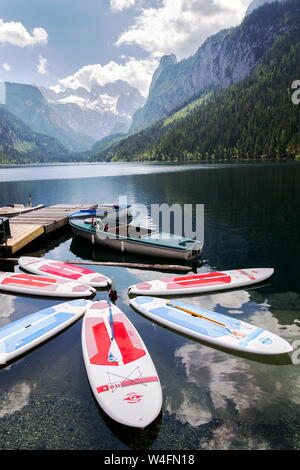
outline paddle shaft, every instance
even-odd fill
[[[120,352],[117,343],[115,339],[114,328],[114,323],[112,309],[110,301],[109,303],[109,311],[110,313],[109,318],[109,322],[111,333],[111,342],[108,354],[108,361],[111,362],[118,362],[119,366],[123,364],[122,356],[120,356]],[[104,319],[105,323],[107,323],[107,319]]]
[[[111,304],[109,304],[110,318],[111,335],[111,341],[115,340],[114,339],[114,324],[113,320],[112,309]]]
[[[170,303],[166,303],[168,304],[166,305],[180,310],[191,315],[199,318],[204,319],[213,323],[226,329],[235,336],[239,333],[226,326],[226,325],[222,323],[204,316],[178,306],[176,306]]]

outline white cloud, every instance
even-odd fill
[[[84,66],[72,75],[59,80],[59,85],[51,88],[56,92],[68,88],[75,89],[79,87],[83,87],[90,90],[93,85],[98,84],[102,86],[109,82],[113,82],[117,80],[123,80],[140,90],[142,94],[146,95],[154,72],[158,65],[157,59],[151,58],[142,60],[131,57],[130,56],[124,64],[119,64],[113,61],[112,61],[105,65],[96,64]]]
[[[11,65],[7,63],[3,63],[3,69],[6,71],[10,71],[11,69]]]
[[[212,0],[208,2],[207,0],[163,0],[158,8],[147,8],[141,9],[141,13],[135,17],[134,22],[129,28],[120,35],[116,42],[118,46],[125,44],[130,45],[134,44],[138,45],[153,55],[158,56],[164,54],[176,53],[179,58],[182,58],[192,54],[209,35],[216,33],[224,28],[238,24],[242,19],[250,0]]]
[[[4,326],[8,323],[10,322],[10,316],[14,311],[14,304],[15,298],[12,296],[2,295],[1,293],[0,298],[0,307],[1,305],[0,314],[0,328]],[[1,103],[4,105],[5,101]]]
[[[43,75],[47,74],[47,72],[46,68],[48,60],[44,57],[41,55],[39,55],[39,61],[37,67],[37,69],[38,73]]]
[[[40,27],[35,28],[29,33],[21,22],[4,22],[4,20],[0,18],[0,44],[9,44],[17,46],[22,47],[30,46],[38,44],[46,44],[48,39],[48,35],[45,29]]]
[[[116,12],[119,12],[132,7],[137,3],[137,0],[111,0],[110,5],[112,10]]]

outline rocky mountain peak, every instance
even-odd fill
[[[246,12],[246,15],[244,16],[249,16],[252,12],[266,4],[277,2],[275,1],[282,2],[286,0],[253,0],[250,4]]]
[[[159,66],[154,73],[150,87],[149,93],[154,88],[159,78],[164,70],[170,66],[178,64],[177,63],[177,58],[175,54],[171,54],[169,55],[165,55],[161,57]]]
[[[169,55],[165,55],[161,57],[160,62],[160,66],[162,67],[166,67],[170,65],[176,64],[177,62],[177,58],[175,54],[171,54]]]

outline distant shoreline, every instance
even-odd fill
[[[126,161],[122,160],[118,161],[84,161],[76,162],[78,161],[62,162],[47,162],[25,163],[14,163],[0,164],[0,169],[10,168],[29,167],[60,166],[72,166],[87,165],[126,164],[163,164],[161,165],[169,164],[167,165],[174,164],[178,165],[180,164],[184,165],[207,164],[218,164],[222,163],[226,164],[239,163],[289,163],[294,162],[299,163],[299,160],[293,158],[271,159],[265,159],[258,158],[254,159],[234,159],[198,160],[191,160],[187,161],[183,160],[167,160],[163,161],[159,160],[132,160]]]

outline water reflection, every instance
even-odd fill
[[[137,328],[151,355],[163,387],[164,402],[162,414],[153,427],[141,434],[123,428],[106,417],[95,404],[85,373],[81,347],[81,321],[57,337],[0,371],[1,448],[122,449],[126,448],[153,449],[292,448],[299,448],[300,384],[299,366],[292,365],[290,356],[266,357],[234,353],[196,341],[155,324],[133,311],[128,303],[127,286],[167,276],[163,273],[100,266],[96,270],[116,279],[119,296],[117,303]],[[205,221],[206,232],[204,257],[208,260],[200,272],[212,269],[225,270],[250,267],[275,267],[271,283],[253,288],[182,298],[185,302],[230,315],[274,332],[290,342],[300,339],[299,232],[300,165],[275,165],[225,165],[190,167],[158,166],[156,174],[150,174],[156,166],[113,166],[110,171],[119,171],[119,176],[95,176],[95,165],[85,168],[90,179],[81,178],[83,167],[71,168],[68,177],[76,172],[75,179],[54,179],[46,184],[42,179],[58,173],[63,177],[70,167],[26,169],[24,174],[21,168],[8,170],[15,181],[1,183],[0,200],[20,202],[30,193],[37,204],[110,202],[127,193],[129,202],[181,204],[204,203],[206,208]],[[117,252],[107,252],[98,248],[93,251],[89,243],[72,237],[67,233],[61,237],[24,252],[29,255],[53,258],[141,262],[141,258],[124,256]],[[0,326],[36,311],[52,306],[61,301],[0,294]],[[97,298],[107,298],[107,292],[98,291]],[[0,170],[0,178],[10,179]],[[0,266],[1,270],[14,270],[8,269],[6,264]],[[105,175],[105,165],[98,168]]]
[[[85,164],[75,163],[77,164],[43,165],[31,165],[19,167],[0,167],[0,181],[10,182],[11,181],[26,181],[41,180],[86,178],[105,177],[128,175],[139,175],[160,173],[181,172],[183,168],[190,171],[197,169],[216,169],[223,165],[212,165],[192,164],[186,167],[180,164],[130,163],[91,163]]]
[[[123,425],[113,420],[107,415],[103,411],[94,399],[95,406],[97,407],[100,419],[102,419],[111,432],[124,444],[130,449],[135,450],[146,450],[150,449],[154,441],[156,440],[161,428],[162,416],[162,411],[159,415],[154,422],[149,425],[146,429],[142,429],[132,428]]]
[[[2,327],[11,322],[11,315],[14,313],[15,309],[14,303],[15,299],[15,297],[2,294],[0,294],[0,327]]]
[[[30,395],[32,391],[32,386],[25,382],[15,383],[14,386],[7,390],[0,390],[0,418],[11,415],[21,410],[28,405]]]
[[[273,369],[278,365],[241,360],[238,356],[223,353],[196,343],[189,342],[175,351],[175,356],[184,367],[188,387],[184,391],[184,395],[189,397],[183,399],[180,407],[181,411],[187,402],[185,418],[191,425],[190,409],[195,403],[199,409],[199,420],[206,416],[208,420],[213,416],[226,417],[234,409],[240,416],[244,416],[254,408],[262,412],[265,406],[278,405],[283,403],[285,399],[299,403],[298,395],[300,384],[300,379],[294,367],[290,368],[288,373],[290,388],[286,384],[287,369],[283,367],[276,368],[276,374]],[[199,408],[199,390],[205,390],[205,399]],[[196,416],[192,413],[193,420]]]

